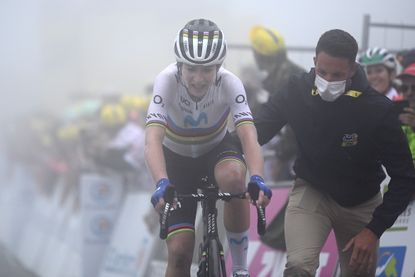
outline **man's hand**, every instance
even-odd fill
[[[342,251],[344,252],[348,251],[352,251],[351,259],[350,260],[349,265],[351,268],[357,275],[371,273],[374,269],[375,264],[377,261],[377,252],[378,238],[372,231],[365,227],[363,230],[350,240]]]
[[[399,115],[399,120],[400,120],[402,124],[410,126],[411,128],[415,128],[415,111],[413,108],[407,107],[405,109],[404,107],[404,112]]]

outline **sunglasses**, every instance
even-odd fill
[[[400,91],[405,93],[409,91],[407,90],[413,91],[411,92],[415,92],[415,84],[407,85],[409,84],[402,84],[399,89]]]

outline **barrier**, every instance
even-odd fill
[[[403,213],[399,216],[394,225],[383,234],[380,240],[380,247],[378,255],[378,260],[376,272],[376,277],[385,277],[394,276],[398,277],[415,276],[415,265],[414,261],[415,253],[415,241],[414,237],[415,233],[415,201],[412,201]]]
[[[2,194],[1,198],[2,202],[2,206],[1,215],[2,225],[0,229],[1,241],[5,244],[6,248],[16,255],[19,245],[19,241],[27,225],[28,221],[27,215],[30,214],[33,209],[35,200],[35,186],[29,175],[24,168],[19,167],[14,170],[13,178],[7,180],[8,184],[2,184]]]
[[[143,224],[145,215],[154,208],[150,204],[151,193],[136,193],[127,196],[120,215],[110,243],[103,261],[99,276],[102,277],[135,277],[148,276],[146,274],[150,259],[152,256],[154,245],[159,238],[154,233],[149,230],[147,225]]]
[[[82,202],[81,212],[73,212],[77,196],[74,189],[62,206],[60,202],[65,184],[57,183],[52,197],[47,198],[36,191],[36,185],[23,168],[18,168],[14,177],[0,187],[0,240],[20,261],[28,269],[43,277],[119,277],[164,276],[166,261],[157,259],[165,256],[165,244],[159,240],[157,232],[150,232],[144,222],[143,216],[153,209],[149,203],[150,193],[137,193],[128,195],[120,210],[123,197],[123,185],[118,175],[109,175],[87,174],[82,176],[80,185]],[[415,241],[412,236],[415,232],[415,202],[411,202],[392,227],[385,232],[380,241],[376,277],[394,276],[399,277],[414,276]],[[248,262],[251,276],[281,276],[286,262],[286,252],[269,248],[260,241],[254,223],[250,230],[250,243],[248,255]],[[332,233],[320,256],[320,268],[315,276],[335,276],[337,254]],[[268,223],[279,212],[288,197],[289,187],[273,188],[274,196],[272,204],[267,207],[267,219]],[[226,254],[227,270],[231,271],[231,261],[229,253]],[[256,210],[251,207],[251,217],[256,220]],[[382,185],[383,192],[388,182],[387,178]],[[197,263],[191,268],[194,274],[197,270]]]
[[[41,229],[44,228],[46,214],[49,212],[45,207],[46,203],[46,199],[35,191],[36,185],[30,178],[24,179],[16,178],[20,186],[25,186],[31,191],[30,198],[25,199],[31,202],[27,203],[24,203],[25,209],[25,214],[23,215],[25,223],[21,227],[23,231],[19,233],[18,239],[12,253],[14,253],[25,267],[34,271],[38,257],[43,254],[41,251],[44,234]],[[17,190],[16,193],[22,193]]]
[[[5,179],[0,188],[0,242],[7,247],[8,252],[18,259],[20,265],[42,277],[80,277],[79,240],[79,214],[74,214],[73,209],[76,199],[75,191],[70,195],[64,206],[60,204],[64,186],[61,182],[55,183],[53,193],[49,198],[38,190],[38,186],[25,168],[17,165],[12,175]],[[70,259],[70,252],[74,258]],[[64,267],[69,266],[70,270]]]
[[[92,173],[82,175],[80,180],[81,196],[81,222],[82,236],[81,259],[82,277],[98,276],[100,266],[110,239],[120,208],[123,195],[123,185],[121,177],[117,175],[108,175],[104,176]]]
[[[50,218],[49,228],[47,235],[48,239],[43,247],[43,258],[39,260],[39,275],[43,277],[48,277],[63,276],[69,272],[73,272],[74,276],[80,276],[80,261],[79,257],[80,253],[80,217],[79,212],[75,214],[74,210],[76,203],[76,197],[75,193],[70,194],[64,203],[60,205],[64,191],[64,186],[61,186],[53,200],[51,207],[54,211]],[[78,257],[78,262],[74,263],[69,261],[72,254]],[[65,268],[67,263],[69,263],[68,268]]]

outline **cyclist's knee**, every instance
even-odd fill
[[[238,163],[234,162],[229,162],[225,164],[222,164],[216,168],[215,173],[215,177],[219,186],[222,191],[236,193],[245,191],[245,176],[246,172],[244,167]]]
[[[302,259],[298,260],[287,262],[286,267],[284,271],[284,277],[310,277],[315,276],[316,271],[318,267],[318,264],[316,264],[310,261],[304,261],[306,260]]]
[[[169,260],[168,258],[169,263],[169,267],[170,266],[177,269],[180,268],[185,270],[191,267],[191,258],[190,256],[190,260],[188,255],[183,253],[178,254],[175,254],[169,255]]]
[[[192,260],[193,252],[193,239],[185,238],[187,239],[181,238],[176,238],[169,239],[168,246],[168,255],[169,265],[176,268],[190,268]]]
[[[183,248],[178,247],[169,248],[169,250],[168,256],[169,265],[175,268],[184,268],[182,269],[190,268],[192,260],[192,255],[193,251],[187,251]]]

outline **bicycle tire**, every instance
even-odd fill
[[[226,272],[224,266],[224,262],[221,254],[220,251],[218,243],[216,240],[213,240],[209,242],[208,255],[208,276],[222,277],[226,277]]]
[[[207,257],[207,254],[205,250],[204,251],[203,243],[200,243],[199,248],[199,268],[197,273],[197,277],[206,277],[208,273],[206,257]]]

